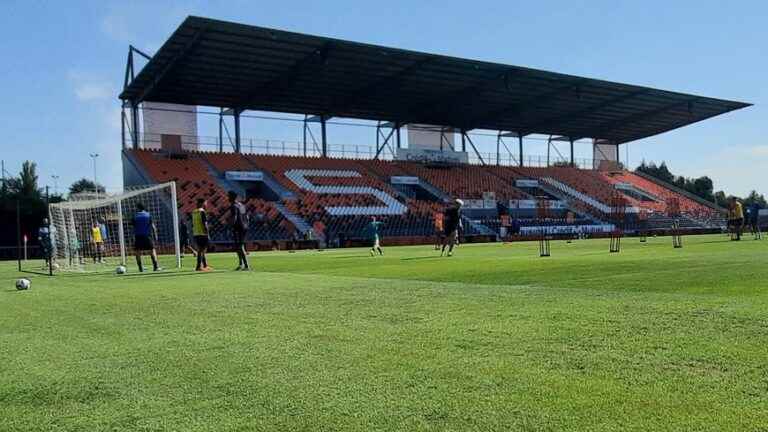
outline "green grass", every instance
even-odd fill
[[[608,240],[553,242],[551,258],[538,258],[537,244],[461,245],[453,258],[438,258],[430,247],[385,248],[386,256],[371,258],[363,249],[252,254],[253,273],[227,272],[236,262],[234,255],[212,255],[213,274],[167,271],[161,274],[68,274],[51,278],[31,274],[32,290],[17,293],[15,263],[0,263],[0,431],[71,430],[93,431],[366,430],[465,430],[638,431],[658,430],[767,431],[768,422],[768,241],[729,242],[725,236],[686,237],[684,249],[672,249],[670,238],[653,238],[646,244],[626,238],[621,254],[608,254]]]

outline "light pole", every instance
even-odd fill
[[[58,195],[58,179],[61,177],[57,175],[52,175],[51,177],[53,178],[54,182],[54,191],[55,195]]]
[[[96,170],[96,160],[99,155],[98,153],[91,153],[89,154],[93,161],[93,180],[94,184],[95,192],[98,198],[98,188]]]

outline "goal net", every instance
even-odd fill
[[[176,190],[174,182],[138,188],[114,195],[94,194],[74,196],[68,201],[50,205],[50,218],[53,255],[56,268],[63,270],[88,271],[113,270],[119,265],[124,265],[129,269],[137,270],[134,254],[134,216],[142,206],[149,212],[155,229],[151,235],[161,266],[166,268],[181,267],[178,212],[176,206]],[[150,269],[149,251],[145,251],[143,259],[145,268]]]

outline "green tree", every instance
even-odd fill
[[[762,208],[768,207],[768,203],[767,203],[765,198],[762,194],[758,194],[758,192],[753,189],[747,197],[743,199],[743,203],[746,207],[750,207],[754,204],[758,204]]]
[[[69,189],[69,194],[75,194],[85,192],[90,192],[105,193],[105,187],[86,178],[82,178],[72,184]]]
[[[22,169],[19,175],[17,188],[20,195],[26,198],[40,198],[42,194],[38,186],[38,176],[36,172],[36,163],[31,161],[25,161],[22,165]]]

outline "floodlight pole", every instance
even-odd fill
[[[97,153],[91,153],[88,155],[92,158],[93,168],[93,178],[94,186],[97,197],[98,197],[98,188],[97,177],[96,158],[100,155]]]

